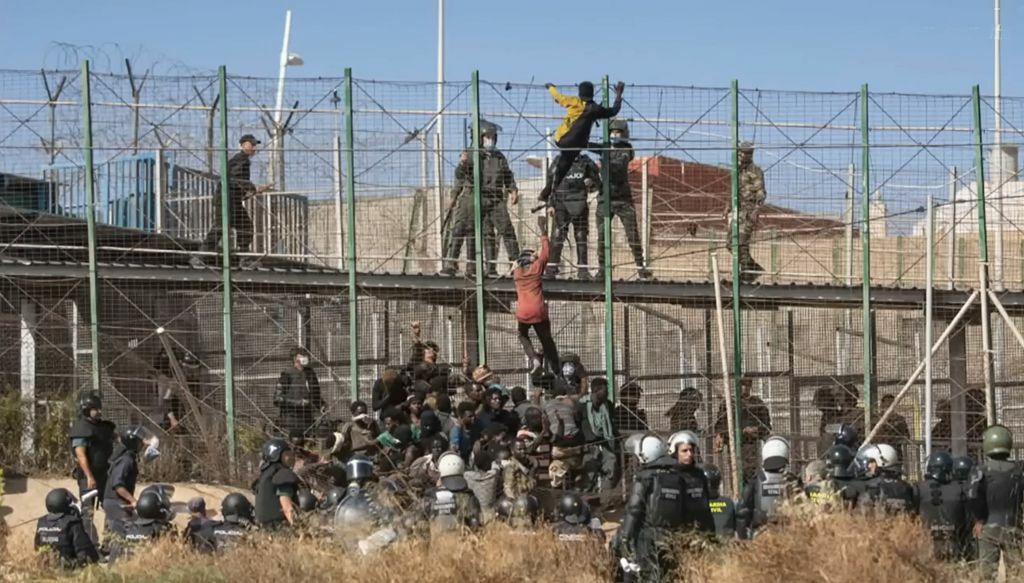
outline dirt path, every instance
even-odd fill
[[[45,497],[50,490],[61,487],[68,489],[77,496],[77,485],[72,479],[56,479],[13,477],[5,479],[5,491],[0,512],[11,530],[11,535],[8,541],[9,550],[14,551],[25,549],[32,544],[36,520],[45,513]],[[184,505],[191,497],[200,496],[205,498],[209,513],[212,517],[216,517],[222,498],[233,490],[222,486],[196,483],[175,483],[173,501],[178,512],[175,522],[180,527],[184,526],[188,518]],[[96,526],[102,533],[103,514],[101,509],[96,514]],[[141,491],[149,483],[140,483],[136,490]]]

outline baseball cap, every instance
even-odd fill
[[[248,142],[252,143],[255,145],[261,144],[261,141],[257,139],[254,135],[250,134],[245,134],[240,138],[239,143],[243,143]]]

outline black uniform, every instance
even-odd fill
[[[560,186],[555,192],[552,202],[554,207],[556,228],[553,238],[551,252],[547,269],[549,274],[556,274],[570,226],[573,228],[576,245],[577,265],[582,270],[588,263],[589,206],[587,202],[588,191],[587,180],[591,181],[593,189],[601,189],[600,173],[595,163],[585,155],[580,155],[571,166]]]
[[[88,535],[81,518],[76,512],[59,514],[50,513],[38,519],[35,534],[34,546],[35,550],[47,549],[56,553],[64,567],[73,568],[99,561],[99,556],[95,545]]]
[[[251,532],[251,526],[247,523],[228,520],[215,523],[212,528],[212,532],[215,548],[218,551],[234,547],[247,538]]]
[[[280,496],[290,497],[297,510],[298,478],[292,470],[279,462],[273,463],[264,463],[261,467],[261,473],[254,485],[255,499],[255,517],[257,525],[265,529],[271,529],[288,525],[281,505]]]
[[[722,497],[717,497],[708,499],[708,504],[714,521],[716,534],[719,539],[726,540],[735,538],[737,533],[737,521],[735,504],[730,498]]]
[[[243,152],[238,152],[228,161],[228,174],[229,184],[228,199],[230,219],[230,227],[236,230],[237,248],[241,251],[247,251],[252,241],[254,233],[252,221],[243,204],[246,197],[249,193],[255,192],[256,188],[251,181],[251,157]],[[219,191],[213,195],[214,226],[208,233],[204,243],[204,250],[211,251],[215,250],[221,239],[223,233],[220,222],[221,218],[221,196]]]
[[[866,482],[862,480],[851,477],[849,478],[831,478],[831,490],[833,494],[841,503],[843,508],[850,509],[857,507],[858,503],[861,499],[866,489]]]
[[[624,139],[618,141],[612,140],[609,156],[609,171],[611,218],[619,217],[621,222],[636,265],[640,268],[644,268],[644,256],[637,225],[636,211],[633,204],[632,193],[628,175],[630,162],[634,159],[634,150],[630,142]],[[603,219],[606,214],[603,198],[597,206],[598,252],[599,265],[603,271],[605,259]]]
[[[168,522],[164,520],[136,518],[128,520],[123,523],[123,530],[111,540],[109,558],[111,562],[132,556],[137,548],[173,532],[173,526]]]
[[[289,438],[301,438],[305,436],[311,431],[316,419],[317,414],[324,405],[317,375],[313,369],[309,367],[300,370],[292,366],[282,372],[277,383],[274,400],[280,411],[279,424],[282,430]]]
[[[917,510],[924,525],[928,529],[933,542],[933,547],[936,557],[946,560],[970,559],[965,542],[969,541],[971,536],[971,524],[968,517],[965,491],[958,482],[941,482],[930,478],[919,482],[916,487],[918,503]]]
[[[551,527],[559,542],[576,544],[581,543],[588,543],[599,542],[603,540],[603,531],[594,529],[589,524],[574,524],[563,520],[553,524]]]
[[[123,525],[129,518],[129,514],[123,505],[127,503],[116,493],[116,488],[123,487],[134,497],[139,472],[137,452],[126,448],[122,445],[118,444],[111,459],[111,463],[103,495],[103,509],[106,517],[105,531],[116,534],[124,534]]]
[[[1010,460],[987,458],[982,464],[976,466],[972,477],[969,498],[974,516],[983,522],[982,532],[978,540],[979,560],[990,566],[997,566],[1001,553],[1005,554],[1008,568],[1018,560],[1021,528],[1021,509],[1024,502],[1024,472],[1018,463]]]
[[[903,513],[908,512],[913,513],[917,511],[918,503],[913,486],[897,476],[888,474],[884,474],[865,481],[863,490],[860,494],[859,505],[867,507],[873,507],[889,513]]]
[[[715,523],[708,505],[709,487],[702,470],[696,467],[682,467],[669,455],[642,466],[635,478],[618,537],[620,555],[633,556],[640,567],[639,581],[661,581],[676,569],[676,551],[669,544],[673,535],[686,530],[708,533],[715,533]]]
[[[87,460],[94,477],[99,495],[87,503],[82,503],[82,521],[90,538],[94,544],[99,544],[99,539],[93,520],[95,508],[102,502],[102,496],[105,490],[107,475],[115,441],[115,424],[105,420],[97,420],[81,415],[72,425],[69,434],[72,458],[75,459],[75,447],[85,447]],[[72,476],[77,481],[79,492],[79,500],[88,490],[86,476],[75,461]]]
[[[184,537],[187,543],[194,549],[200,552],[206,553],[211,552],[215,549],[214,528],[218,523],[210,518],[200,516],[191,519],[187,524],[184,533]]]

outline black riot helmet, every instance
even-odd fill
[[[851,449],[851,450],[856,449],[859,438],[857,431],[852,425],[843,423],[835,432],[833,441],[833,445],[843,445]]]
[[[848,479],[854,477],[854,470],[852,466],[855,456],[852,450],[846,445],[838,444],[832,446],[823,457],[830,475],[834,478]]]
[[[503,495],[495,504],[495,512],[498,517],[504,519],[510,519],[514,510],[515,504],[514,500]]]
[[[953,479],[960,481],[967,481],[975,465],[974,461],[971,457],[965,456],[955,458],[953,465],[952,474]]]
[[[944,484],[951,481],[954,467],[954,461],[951,455],[945,451],[935,451],[928,456],[926,464],[926,469],[925,474],[926,478],[932,479]]]
[[[306,489],[301,489],[297,494],[299,510],[303,512],[311,512],[317,509],[319,502],[314,494],[310,491]]]
[[[237,522],[253,522],[254,518],[254,510],[252,505],[248,499],[241,493],[236,492],[228,495],[222,500],[221,509],[221,514],[225,519]]]
[[[291,450],[291,446],[287,441],[280,439],[271,439],[264,443],[261,449],[262,460],[267,463],[275,463],[280,462],[284,452]]]
[[[156,520],[169,518],[170,510],[166,500],[155,491],[147,491],[141,495],[136,502],[135,510],[138,518]]]
[[[128,450],[137,452],[141,450],[150,436],[148,431],[141,427],[136,426],[128,428],[121,433],[120,438],[122,445]]]
[[[350,459],[346,464],[345,471],[347,478],[350,482],[356,482],[361,484],[371,479],[373,475],[373,463],[367,458],[357,456]]]
[[[346,489],[339,487],[333,487],[327,491],[321,504],[321,507],[325,509],[334,509],[343,500],[346,494]]]
[[[577,492],[565,492],[561,497],[558,504],[558,515],[565,521],[571,524],[587,524],[590,520],[590,510],[588,505],[584,499]]]
[[[722,474],[720,468],[713,464],[704,464],[702,468],[704,474],[708,482],[711,497],[716,498],[720,496],[720,489],[722,478]]]
[[[64,488],[58,488],[50,491],[45,498],[45,505],[48,512],[54,514],[67,514],[75,511],[75,499],[71,492]]]
[[[102,410],[102,403],[100,397],[94,393],[89,393],[82,396],[78,403],[80,414],[85,417],[89,417],[92,410]]]
[[[513,503],[512,516],[518,519],[526,519],[530,524],[535,523],[540,511],[540,504],[537,498],[529,494],[524,494],[515,499]]]

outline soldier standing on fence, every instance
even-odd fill
[[[253,223],[243,204],[245,199],[253,194],[267,192],[272,185],[255,186],[251,180],[251,159],[257,152],[256,148],[261,142],[249,133],[240,138],[240,150],[228,161],[228,200],[230,219],[230,227],[234,229],[236,234],[236,250],[244,252],[248,251],[254,236]],[[222,198],[219,191],[213,196],[214,225],[207,235],[201,251],[212,252],[216,250],[224,233],[221,217]],[[199,257],[193,257],[192,264],[196,267],[202,267],[202,262]]]
[[[622,223],[629,246],[638,269],[638,277],[644,280],[652,278],[652,273],[645,267],[643,250],[638,231],[636,213],[633,203],[631,188],[628,175],[630,162],[634,159],[634,149],[628,140],[629,132],[627,121],[619,119],[610,120],[611,150],[609,154],[610,215],[613,220],[617,215]],[[603,219],[605,215],[605,206],[603,198],[597,207],[598,249],[597,253],[600,268],[597,278],[603,278],[605,263]]]
[[[473,220],[473,174],[469,151],[464,150],[460,155],[460,160],[455,172],[455,186],[452,191],[442,228],[444,240],[443,245],[443,257],[457,260],[465,242],[465,237],[454,237],[455,226],[460,217],[468,217],[471,224]],[[483,216],[482,221],[482,231],[484,235],[484,253],[485,261],[494,261],[497,254],[497,244],[494,234],[495,228],[490,216]],[[476,261],[467,244],[467,261],[471,262]]]
[[[738,149],[739,195],[738,223],[739,227],[739,246],[738,250],[742,281],[753,282],[759,277],[764,268],[753,259],[750,250],[750,242],[758,226],[760,212],[766,196],[763,171],[753,161],[754,146],[749,142],[742,142]],[[729,233],[732,233],[732,204],[730,199],[728,211],[730,223]]]
[[[515,262],[520,253],[518,241],[506,204],[506,194],[511,205],[517,204],[519,196],[513,173],[504,154],[497,149],[498,126],[490,122],[480,121],[480,135],[482,147],[480,153],[481,167],[481,214],[482,224],[492,224],[497,234],[490,236],[489,230],[483,230],[491,242],[498,238],[502,239],[510,262]],[[453,275],[457,272],[455,260],[465,239],[471,264],[475,260],[476,252],[474,209],[474,197],[463,194],[455,212],[452,237],[442,274]],[[456,170],[456,176],[473,181],[473,159],[467,155]],[[487,267],[488,276],[497,276],[495,263],[489,263]]]

